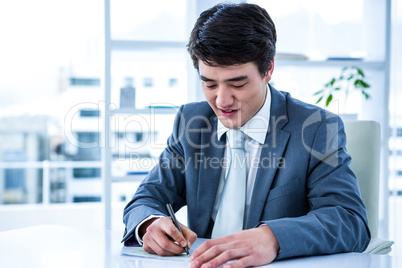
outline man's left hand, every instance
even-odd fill
[[[259,226],[261,227],[241,231],[234,234],[219,238],[209,240],[205,242],[196,250],[195,250],[190,259],[190,266],[193,268],[197,267],[210,268],[218,267],[230,261],[237,260],[229,264],[224,265],[223,267],[230,267],[232,268],[264,265],[272,262],[276,257],[279,250],[279,245],[275,235],[267,225]]]

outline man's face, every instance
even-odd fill
[[[223,125],[228,128],[238,128],[242,126],[256,114],[264,104],[266,92],[266,84],[270,81],[274,67],[273,61],[270,68],[263,78],[259,72],[256,64],[252,62],[227,66],[220,66],[214,67],[206,65],[203,61],[199,61],[199,71],[202,85],[202,89],[207,101]]]

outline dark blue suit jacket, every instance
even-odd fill
[[[345,148],[346,140],[342,121],[339,117],[315,106],[304,103],[293,98],[287,93],[278,91],[271,87],[271,114],[268,133],[263,147],[245,228],[253,228],[264,222],[272,229],[278,240],[281,250],[277,259],[300,256],[356,251],[363,251],[369,243],[370,235],[365,208],[360,196],[357,179],[349,167],[351,159]],[[220,159],[224,156],[225,138],[217,140],[217,117],[206,101],[182,106],[176,117],[173,132],[168,140],[168,145],[161,155],[159,164],[149,174],[139,187],[133,198],[125,208],[124,217],[126,232],[123,240],[132,239],[135,227],[144,219],[150,215],[168,215],[165,205],[171,203],[175,211],[186,205],[188,209],[188,226],[200,237],[210,238],[213,223],[211,217],[221,173]]]

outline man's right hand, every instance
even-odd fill
[[[143,249],[147,252],[153,254],[157,254],[161,256],[171,256],[180,254],[184,252],[183,246],[188,246],[189,250],[197,238],[197,235],[187,227],[179,223],[183,234],[183,236],[173,223],[172,219],[169,217],[163,217],[161,218],[154,218],[142,224],[139,230],[139,234],[143,241]]]

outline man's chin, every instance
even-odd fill
[[[241,126],[237,120],[234,120],[230,118],[222,116],[220,116],[219,119],[222,124],[227,128],[232,129],[239,128]]]

